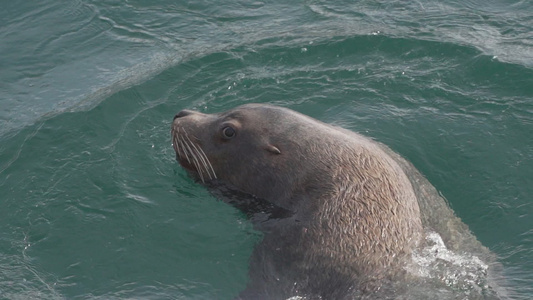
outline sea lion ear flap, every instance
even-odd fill
[[[265,149],[270,152],[276,154],[281,154],[281,151],[275,146],[271,144],[270,144],[266,146]]]

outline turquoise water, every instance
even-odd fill
[[[387,144],[412,162],[447,199],[453,209],[481,242],[499,256],[513,299],[533,299],[533,4],[529,1],[356,1],[301,1],[296,3],[249,1],[50,1],[5,3],[0,14],[0,199],[0,299],[115,299],[135,298],[158,299],[230,299],[246,286],[248,259],[260,236],[243,214],[215,198],[191,180],[175,161],[169,131],[173,115],[184,107],[210,113],[251,102],[271,103],[294,109],[318,119],[354,130]]]

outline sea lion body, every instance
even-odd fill
[[[282,218],[274,218],[255,223],[264,233],[264,239],[256,248],[250,262],[250,283],[240,297],[253,299],[270,299],[304,296],[308,298],[339,299],[360,296],[379,290],[383,283],[401,273],[403,265],[422,237],[422,225],[418,203],[410,181],[398,163],[385,152],[379,144],[359,134],[326,124],[286,108],[259,104],[248,104],[222,113],[206,114],[186,110],[177,114],[172,125],[173,144],[180,164],[195,178],[209,185],[216,182],[266,201],[291,213]]]

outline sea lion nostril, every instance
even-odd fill
[[[177,118],[179,118],[187,116],[193,113],[192,111],[188,110],[183,110],[181,111],[177,114],[174,116],[174,121]]]

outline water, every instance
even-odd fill
[[[530,1],[365,1],[353,2],[303,1],[298,3],[249,1],[74,1],[6,2],[0,14],[0,226],[0,299],[115,299],[134,298],[165,299],[230,299],[246,286],[248,258],[261,236],[240,212],[217,200],[193,182],[175,162],[168,131],[173,114],[184,108],[215,112],[250,102],[265,102],[285,106],[321,120],[355,130],[383,142],[412,162],[447,199],[451,206],[478,239],[499,257],[513,299],[533,298],[533,6]]]

